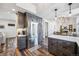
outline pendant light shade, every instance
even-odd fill
[[[71,7],[72,3],[67,4],[69,5],[69,16],[71,16]]]
[[[57,17],[57,9],[55,9],[55,17]]]
[[[59,9],[54,9],[55,13],[55,20],[57,20],[57,10]]]

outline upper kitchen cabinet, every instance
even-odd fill
[[[17,12],[19,13],[17,13],[18,17],[18,26],[16,27],[21,28],[26,28],[26,13]]]

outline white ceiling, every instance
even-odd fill
[[[35,3],[34,5],[36,6],[37,10],[37,14],[40,16],[49,20],[53,20],[54,16],[55,18],[55,13],[54,9],[57,8],[58,9],[57,14],[57,16],[62,15],[63,15],[64,12],[69,11],[69,8],[68,3]],[[74,9],[79,8],[79,3],[72,3],[72,9]]]
[[[17,10],[15,12],[19,11],[24,12],[25,10],[17,6],[16,7],[16,3],[0,3],[0,12],[9,12],[13,13],[11,12],[15,13],[11,10],[13,9]]]
[[[16,8],[15,4],[13,3],[0,3],[0,12],[5,12],[3,11],[7,12],[5,11],[11,11],[11,9]]]
[[[4,3],[0,3],[0,21],[1,19],[3,20],[7,19],[5,20],[15,20],[16,19],[16,15],[15,14],[12,10],[13,8],[17,8],[15,6],[15,4]]]
[[[36,8],[37,15],[41,16],[42,17],[49,20],[53,20],[54,17],[55,17],[55,11],[54,10],[56,8],[59,10],[57,11],[57,16],[62,15],[64,14],[64,12],[69,11],[69,6],[68,6],[68,3],[32,3]],[[8,12],[11,12],[9,14],[11,14],[9,16],[11,15],[11,17],[8,18],[12,18],[12,15],[14,19],[14,16],[13,15],[15,14],[15,12],[17,12],[17,11],[25,12],[26,10],[19,7],[18,6],[16,6],[16,3],[0,3],[0,17],[2,17],[3,16],[4,17],[3,15],[5,14],[5,15],[8,15]],[[72,4],[72,9],[76,9],[76,8],[79,8],[79,3],[74,3]],[[14,11],[12,11],[12,9],[16,9],[16,11],[14,12]],[[4,14],[2,15],[2,13]],[[4,13],[7,13],[7,14]],[[2,15],[2,16],[1,15]],[[7,16],[6,17],[7,17]]]
[[[4,19],[5,21],[5,19],[12,20],[16,20],[16,12],[18,11],[25,12],[25,10],[21,8],[16,6],[16,3],[0,3],[0,19]],[[15,9],[15,11],[12,11],[12,9]]]

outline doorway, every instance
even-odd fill
[[[38,23],[36,22],[31,22],[31,41],[30,39],[31,43],[30,44],[31,46],[29,50],[32,51],[37,50],[39,48],[38,41]]]
[[[34,41],[34,46],[37,46],[38,44],[38,23],[34,22],[31,22],[31,40]]]

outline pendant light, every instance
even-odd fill
[[[55,13],[55,19],[57,19],[57,10],[59,9],[54,9]]]
[[[67,4],[69,5],[69,16],[71,16],[71,7],[72,3]]]

